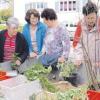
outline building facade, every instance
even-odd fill
[[[80,17],[82,11],[83,1],[85,0],[52,0],[54,1],[48,0],[14,0],[14,16],[18,17],[18,18],[21,22],[22,24],[24,21],[25,14],[28,9],[34,8],[37,9],[41,14],[41,11],[45,8],[52,8],[57,12],[58,18],[60,22],[66,22],[66,24],[69,23],[67,24],[71,23],[75,23],[79,20],[78,17]]]

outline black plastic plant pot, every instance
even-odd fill
[[[70,82],[73,86],[77,87],[77,75],[78,74],[74,73],[72,74],[68,77],[64,77],[64,80]]]

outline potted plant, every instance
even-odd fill
[[[58,65],[61,66],[61,70],[60,77],[61,75],[64,79],[66,81],[70,82],[73,86],[77,86],[77,81],[76,83],[77,77],[77,73],[73,72],[75,71],[75,67],[73,63],[74,62],[68,61],[66,63]]]

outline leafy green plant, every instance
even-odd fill
[[[2,30],[6,29],[6,24],[2,25],[1,23],[0,26],[0,30]],[[21,24],[18,28],[18,31],[21,32],[22,32],[22,30],[23,26]],[[2,21],[1,22],[2,24]],[[6,23],[6,22],[5,21],[5,23]]]
[[[6,29],[6,26],[5,25],[1,25],[0,23],[0,30]]]
[[[18,58],[18,53],[15,53],[11,56],[13,56],[13,60],[12,58],[11,64],[12,68],[16,69],[17,66],[16,63],[17,60],[20,60],[19,56]]]
[[[54,86],[48,79],[46,76],[48,75],[49,72],[50,74],[50,69],[45,69],[42,65],[38,63],[38,64],[33,65],[32,68],[29,69],[24,73],[25,75],[28,79],[28,80],[32,81],[37,79],[41,81],[40,82],[43,88],[48,91],[51,92],[56,92],[57,90]]]
[[[88,86],[84,85],[85,86],[82,86],[75,88],[68,89],[67,91],[63,92],[59,91],[55,93],[52,93],[54,94],[50,96],[52,96],[54,96],[52,97],[57,99],[53,99],[53,100],[87,100],[86,97],[87,99],[87,94]],[[29,100],[35,100],[35,98],[37,96],[39,96],[34,94],[31,96],[32,99]],[[37,100],[52,100],[52,99],[36,99]],[[42,98],[44,98],[45,97],[45,93],[44,95],[43,93]],[[47,94],[49,93],[46,94],[47,96],[47,97],[51,95]],[[41,95],[40,94],[40,96],[41,96]],[[33,97],[34,98],[32,98],[32,97]]]
[[[87,86],[83,86],[79,87],[67,90],[66,92],[57,92],[57,94],[58,100],[86,100],[87,96],[86,94],[87,90]]]
[[[25,74],[24,72],[25,76],[27,76],[28,80],[32,81],[38,79],[39,79],[40,76],[43,75],[41,76],[48,74],[49,72],[50,71],[46,69],[40,64],[34,64],[33,66],[26,71],[25,70]]]
[[[67,77],[68,77],[74,72],[75,68],[73,63],[69,61],[68,62],[61,64],[57,65],[62,67],[61,68],[60,76]]]
[[[40,81],[42,85],[43,88],[48,91],[54,93],[58,91],[58,89],[45,77],[40,77]]]

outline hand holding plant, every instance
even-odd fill
[[[13,56],[13,60],[12,58],[11,64],[12,68],[17,69],[15,68],[21,64],[20,60],[22,60],[18,57],[18,53],[14,53]]]

